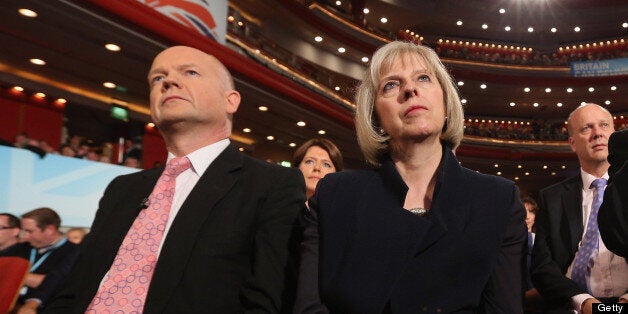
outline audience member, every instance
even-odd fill
[[[614,129],[612,116],[604,107],[589,103],[579,107],[572,112],[568,119],[569,144],[578,157],[581,169],[578,175],[544,189],[540,193],[540,209],[537,218],[537,227],[532,259],[532,278],[534,285],[543,297],[548,311],[555,313],[568,313],[574,311],[591,314],[593,302],[617,302],[621,296],[623,302],[628,302],[628,264],[625,259],[616,256],[608,250],[599,236],[597,225],[597,213],[608,177],[607,171],[609,167],[607,146],[608,138]]]
[[[136,157],[132,156],[127,156],[122,165],[126,166],[127,167],[137,168],[141,168],[141,162]]]
[[[307,141],[294,151],[293,158],[293,166],[298,167],[301,171],[304,177],[306,186],[306,198],[309,199],[314,193],[317,184],[326,174],[343,170],[343,165],[342,154],[335,144],[330,140],[322,138],[315,138]]]
[[[297,302],[294,312],[365,313],[475,312],[484,313],[522,313],[524,256],[526,242],[525,213],[515,183],[499,177],[484,175],[462,167],[453,153],[463,137],[463,111],[455,85],[437,55],[429,48],[408,43],[393,42],[381,47],[374,55],[356,95],[356,128],[359,144],[367,160],[379,169],[331,173],[320,181],[315,194],[310,200],[310,211],[306,213],[307,224],[304,236]]]
[[[609,172],[610,178],[598,216],[600,233],[603,241],[611,251],[620,256],[628,258],[628,129],[626,129],[612,134],[609,140],[609,161],[610,165]]]
[[[541,303],[542,299],[536,288],[534,288],[531,278],[530,273],[531,258],[534,244],[535,235],[534,228],[536,213],[538,206],[535,200],[529,196],[524,196],[522,201],[526,210],[526,223],[528,232],[527,253],[526,263],[527,267],[526,275],[524,284],[525,296],[524,309],[526,313],[536,313],[540,311]]]
[[[87,231],[83,228],[72,228],[67,231],[66,232],[66,236],[68,240],[69,241],[75,244],[80,244],[87,233]]]
[[[59,230],[61,219],[55,211],[46,207],[42,207],[30,211],[22,215],[21,223],[22,231],[22,242],[12,246],[3,252],[2,256],[16,256],[29,260],[31,265],[30,271],[25,280],[25,287],[22,291],[18,300],[18,305],[28,308],[36,308],[47,301],[48,297],[56,290],[65,277],[48,278],[47,274],[73,264],[78,252],[78,247],[66,239]]]
[[[294,293],[294,278],[286,274],[292,263],[289,250],[299,229],[296,221],[303,210],[305,200],[303,179],[297,170],[263,162],[241,154],[229,140],[233,116],[240,102],[240,95],[234,88],[232,77],[222,63],[214,57],[194,48],[177,46],[165,50],[156,56],[149,73],[151,116],[161,132],[169,152],[166,169],[152,169],[119,177],[113,180],[102,197],[92,228],[81,247],[81,254],[67,282],[48,308],[49,313],[100,313],[104,311],[158,313],[234,313],[253,312],[276,313],[291,307],[289,294]]]
[[[19,242],[19,237],[21,225],[19,218],[11,214],[7,213],[0,213],[0,254],[10,247]]]
[[[64,144],[60,146],[59,151],[62,156],[72,157],[76,157],[76,152],[70,145]]]

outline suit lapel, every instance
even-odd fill
[[[194,240],[217,202],[219,202],[238,180],[243,163],[242,158],[236,151],[231,144],[213,161],[199,180],[182,205],[180,210],[175,218],[163,245],[150,286],[146,302],[145,312],[161,312],[164,308],[177,285],[184,273],[187,261],[194,252]]]
[[[565,183],[566,193],[562,193],[562,198],[563,212],[567,220],[569,228],[569,241],[570,253],[576,252],[584,231],[582,213],[582,185],[580,177],[576,178],[578,179]]]

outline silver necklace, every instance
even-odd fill
[[[419,207],[418,208],[414,208],[408,209],[409,213],[410,211],[411,213],[421,217],[426,215],[428,211],[428,209],[423,208]]]

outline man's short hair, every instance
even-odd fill
[[[16,216],[9,213],[0,213],[0,216],[4,216],[7,217],[8,222],[8,226],[6,227],[15,228],[21,228],[21,223],[20,219]]]
[[[61,220],[59,216],[55,211],[50,208],[46,207],[42,207],[30,211],[22,215],[22,218],[27,218],[35,220],[39,229],[44,230],[48,225],[52,225],[58,230],[61,224]]]

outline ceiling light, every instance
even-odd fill
[[[105,47],[108,50],[116,52],[121,50],[120,46],[119,46],[115,44],[109,43],[110,44],[106,44]]]
[[[463,22],[460,20],[459,19],[456,23],[456,25],[461,26],[463,25]]]
[[[627,22],[623,22],[625,23],[622,23],[622,27],[624,28],[628,28],[628,23]]]
[[[504,8],[500,8],[499,11],[500,14],[504,14],[506,12]]]
[[[503,172],[499,171],[495,174],[500,175],[502,175],[502,173]]]
[[[347,50],[343,47],[339,47],[338,50],[339,53],[343,53]]]
[[[20,86],[15,86],[14,85],[13,90],[20,92],[23,92],[24,90],[24,88]]]
[[[341,1],[337,1],[334,3],[338,6],[340,6],[342,4]]]
[[[462,81],[458,81],[457,84],[459,86],[463,86],[464,84],[464,82]]]
[[[317,42],[320,42],[324,39],[320,36],[317,36],[313,39]]]
[[[531,26],[527,28],[527,31],[531,33],[534,31],[534,28]]]
[[[380,20],[381,23],[387,23],[387,21],[388,21],[386,17],[382,17]]]
[[[587,102],[586,101],[582,101],[580,104],[580,106],[583,106],[587,104]]]
[[[251,129],[249,128],[244,128],[242,131],[245,133],[250,133],[251,131]]]
[[[551,172],[551,175],[554,176],[556,175],[556,172]]]
[[[528,172],[523,173],[527,176],[531,174]]]
[[[513,180],[518,181],[519,179],[519,177],[517,176],[513,178],[515,179]]]
[[[296,147],[296,143],[292,142],[288,144],[290,145],[288,146],[292,147]]]
[[[44,65],[47,63],[44,60],[36,58],[31,58],[30,61],[32,64],[39,65]]]
[[[27,17],[34,18],[38,16],[38,14],[34,11],[29,9],[23,8],[21,9],[19,9],[18,12],[22,15]]]
[[[525,93],[530,92],[530,88],[529,87],[525,87],[524,90],[524,92],[527,92]]]
[[[561,169],[566,169],[566,167],[567,166],[563,165],[562,164]]]
[[[363,11],[364,14],[367,14],[371,11],[367,8],[364,8]]]
[[[323,135],[327,133],[326,132],[325,130],[319,130],[318,133],[319,135]]]
[[[365,56],[366,57],[362,57],[362,62],[367,63],[369,60],[369,58]]]
[[[534,108],[535,107],[539,107],[539,105],[536,101],[535,103],[533,103]]]
[[[551,91],[551,87],[550,89],[549,87],[545,89],[546,94],[547,93],[550,93]]]
[[[485,84],[481,84],[480,87],[482,89],[486,89],[487,87],[487,85]]]
[[[488,25],[486,24],[482,24],[482,29],[487,29],[488,27]]]
[[[595,90],[595,88],[593,87],[589,87],[588,91],[590,92],[594,92]]]
[[[497,168],[499,167],[499,164],[494,164],[494,167]]]
[[[543,169],[547,169],[549,167],[547,165],[543,165]]]
[[[260,106],[259,105],[258,110],[264,112],[268,111],[268,107],[264,106]]]
[[[35,97],[40,98],[45,98],[46,96],[46,94],[41,92],[38,92],[34,94]]]
[[[580,30],[581,30],[579,26],[575,26],[577,27],[574,27],[574,31],[576,32],[580,32]]]
[[[306,126],[306,123],[303,121],[298,121],[297,124],[297,126],[302,127]]]
[[[610,100],[606,100],[605,103],[606,105],[610,105],[611,103],[611,101]]]
[[[116,87],[116,84],[111,82],[104,82],[103,85],[104,87],[113,89],[114,88]]]
[[[573,91],[573,89],[572,88],[568,88],[565,90],[569,93],[572,93]]]
[[[241,21],[240,21],[236,24],[238,24],[238,26],[242,27],[243,26],[243,22]]]
[[[234,22],[235,18],[232,16],[228,16],[227,20],[229,20],[227,21],[231,23]]]
[[[557,32],[557,28],[553,27],[549,30],[553,33],[556,33]]]
[[[147,123],[147,126],[150,128],[154,128],[155,126],[156,125],[152,122],[148,122],[150,123]]]
[[[520,169],[522,168],[522,165],[518,165],[517,168]]]
[[[462,100],[461,98],[461,103],[464,104],[468,103],[467,102],[467,100],[463,98]]]
[[[504,30],[505,28],[505,31],[510,31],[511,29],[511,27],[509,26],[505,26]]]
[[[514,107],[516,104],[514,102],[510,102],[509,106],[510,105],[512,107]]]
[[[274,136],[270,135],[266,137],[266,139],[271,141],[275,139]]]
[[[67,103],[67,100],[63,98],[59,98],[55,101],[58,103],[64,104]]]
[[[614,91],[618,88],[615,86],[611,86],[610,90],[611,88],[611,91]]]
[[[560,102],[558,102],[557,105],[557,107],[561,107],[564,105]]]
[[[243,152],[245,149],[246,148],[240,147],[237,149],[241,152]]]

